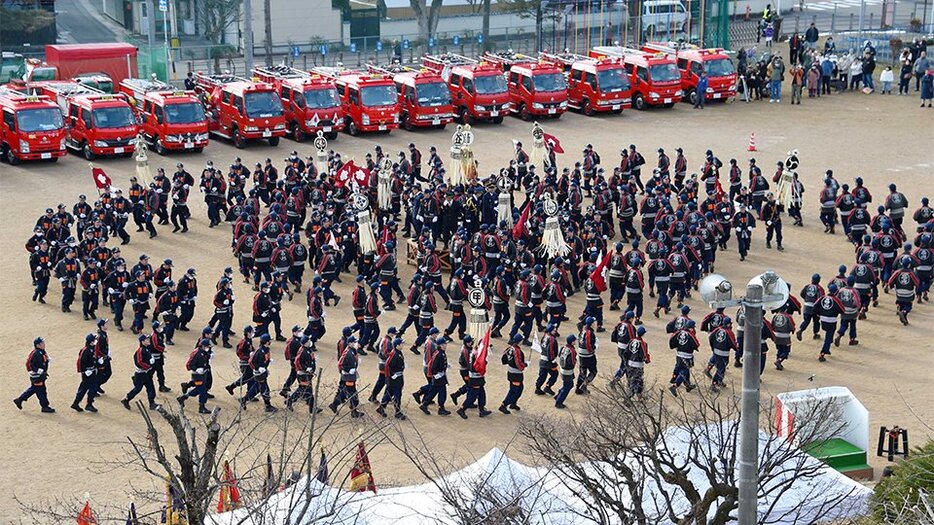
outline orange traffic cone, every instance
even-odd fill
[[[749,143],[747,150],[751,152],[757,151],[756,143],[755,138],[755,134],[753,131],[750,136]]]

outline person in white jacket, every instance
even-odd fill
[[[880,74],[880,82],[882,86],[881,94],[891,94],[892,86],[894,79],[894,73],[891,66],[886,66],[884,70]]]
[[[862,79],[862,60],[858,57],[854,55],[852,65],[851,63],[849,71],[850,77],[850,89],[859,89],[860,84]]]

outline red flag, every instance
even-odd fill
[[[376,493],[376,488],[374,479],[372,475],[370,463],[363,442],[359,442],[355,461],[350,474],[350,490],[360,492],[369,490]]]
[[[224,471],[221,481],[221,485],[219,493],[219,500],[217,506],[217,513],[227,512],[240,507],[240,493],[237,484],[237,480],[228,461],[224,460]]]
[[[512,233],[514,239],[519,239],[525,237],[528,233],[528,229],[526,226],[530,212],[532,202],[530,199],[526,204],[521,213],[520,217],[514,227]]]
[[[370,174],[369,170],[362,166],[358,166],[351,160],[342,166],[335,176],[335,186],[340,188],[354,180],[361,188],[367,187],[369,182]]]
[[[562,154],[566,152],[563,149],[559,140],[554,136],[547,133],[543,133],[544,142],[557,154]]]
[[[608,288],[604,278],[603,273],[606,268],[607,267],[612,256],[612,252],[606,254],[590,275],[590,278],[594,283],[598,291],[603,292]]]
[[[107,190],[112,183],[111,177],[107,176],[103,169],[98,167],[92,167],[92,177],[94,180],[96,187],[100,190]]]
[[[491,331],[491,327],[488,327],[478,347],[478,351],[475,359],[473,365],[474,370],[481,375],[485,375],[486,371],[487,359],[490,345]]]
[[[715,184],[715,194],[717,198],[717,200],[722,200],[723,196],[725,193],[720,182],[719,178],[717,178]]]
[[[97,521],[94,517],[88,501],[87,500],[85,505],[78,515],[77,518],[77,525],[97,525]]]

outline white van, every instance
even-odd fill
[[[642,28],[645,35],[665,34],[686,33],[690,14],[680,0],[645,0],[642,4]]]

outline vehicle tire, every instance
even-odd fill
[[[338,136],[338,132],[328,132],[324,134],[324,135],[327,140],[336,140]]]
[[[437,129],[441,130],[445,130],[447,124],[443,124],[439,126],[437,126]]]
[[[663,105],[666,108],[670,108],[674,107],[674,103],[667,103]]]
[[[268,140],[269,145],[273,147],[279,146],[278,145],[280,141],[280,137],[270,137]]]
[[[95,160],[96,156],[91,149],[89,144],[86,142],[82,148],[83,155],[86,160],[91,161]]]
[[[564,113],[557,113],[551,116],[551,118],[555,120],[556,120],[560,119],[563,114]]]
[[[359,131],[354,122],[353,119],[348,118],[347,124],[346,127],[348,133],[352,136],[357,136],[359,135]]]
[[[197,147],[199,148],[194,148],[192,151],[195,153],[202,153],[204,149],[203,147]]]
[[[621,108],[619,109],[612,110],[612,113],[615,114],[621,114],[623,111],[623,109]]]
[[[460,114],[461,123],[465,124],[473,124],[473,119],[469,112],[468,108],[465,106],[461,107],[459,114]]]
[[[291,131],[293,140],[300,143],[304,141],[305,135],[300,126],[298,122],[293,122]]]
[[[527,107],[525,104],[521,104],[519,108],[519,114],[521,119],[525,121],[529,121],[531,117],[531,116]]]
[[[18,165],[21,161],[15,154],[14,150],[10,147],[6,147],[4,157],[7,162],[11,165]]]
[[[591,103],[588,99],[584,99],[583,101],[582,108],[582,112],[587,116],[593,116],[594,112],[593,107]]]
[[[689,89],[687,97],[683,97],[682,101],[688,102],[692,105],[696,105],[696,100],[698,95],[696,89]]]
[[[165,147],[160,137],[156,137],[154,143],[154,148],[157,154],[164,156],[167,152]]]
[[[246,145],[246,141],[240,133],[239,129],[235,128],[232,133],[232,137],[234,145],[237,149],[243,149]]]
[[[636,93],[633,97],[633,107],[638,110],[642,111],[646,109],[646,104],[644,99],[641,94]]]
[[[498,124],[502,123],[504,119],[504,117],[500,116],[496,117],[493,117],[492,120],[493,123]]]
[[[49,162],[53,163],[57,163],[58,162],[60,157],[51,157],[53,158],[49,159]]]

